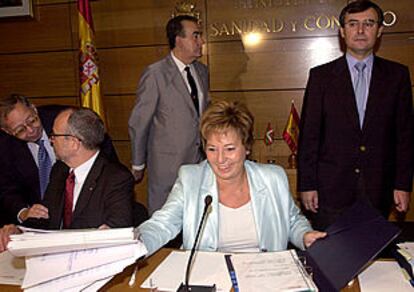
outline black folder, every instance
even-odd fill
[[[328,227],[326,231],[328,234],[326,238],[315,242],[306,252],[307,264],[313,267],[313,272],[314,280],[321,292],[328,291],[337,291],[346,286],[348,282],[355,278],[371,260],[372,260],[401,232],[399,228],[389,222],[375,209],[366,202],[358,201],[341,215],[334,224]]]

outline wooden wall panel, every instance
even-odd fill
[[[386,35],[382,37],[381,45],[378,51],[377,50],[377,55],[404,64],[409,67],[411,74],[411,79],[414,86],[414,83],[414,36],[414,32],[412,33],[406,33],[391,35]]]
[[[212,91],[221,90],[252,90],[271,89],[304,88],[307,80],[308,72],[309,68],[324,63],[337,57],[342,54],[339,49],[338,37],[331,37],[320,39],[299,39],[277,40],[266,40],[261,44],[254,47],[244,48],[241,42],[212,43],[209,47],[210,88]]]
[[[108,131],[113,139],[118,140],[129,140],[128,131],[128,120],[136,99],[135,95],[126,95],[122,96],[104,96],[104,103],[106,110],[107,125]]]
[[[7,40],[0,41],[0,53],[9,53],[41,51],[49,51],[71,49],[72,47],[71,35],[70,16],[69,18],[70,9],[69,5],[52,5],[50,6],[39,6],[35,8],[35,18],[23,20],[19,18],[13,19],[0,23],[0,36],[7,36]]]
[[[269,91],[237,92],[212,92],[211,95],[213,99],[223,99],[231,101],[240,101],[246,104],[255,117],[255,139],[263,139],[268,123],[270,122],[275,133],[275,138],[281,138],[281,136],[289,115],[292,100],[294,101],[296,109],[300,113],[302,104],[303,90],[296,90],[292,91]]]
[[[236,40],[240,39],[240,35],[252,32],[261,33],[265,39],[310,37],[321,36],[336,36],[339,26],[339,15],[341,10],[344,6],[346,1],[342,0],[298,1],[258,1],[238,0],[230,1],[210,0],[207,7],[208,19],[208,41]],[[412,10],[412,0],[404,0],[394,1],[384,0],[382,1],[376,1],[383,9],[386,15],[386,23],[392,25],[386,28],[386,32],[405,32],[414,30],[414,24]]]
[[[105,94],[134,94],[141,74],[144,68],[168,54],[168,48],[164,46],[162,47],[146,47],[124,48],[117,48],[99,51],[100,64],[102,84]]]
[[[127,141],[113,141],[114,145],[116,148],[118,156],[123,164],[129,167],[131,165],[130,160],[130,154],[131,150],[130,143]],[[146,173],[143,180],[140,184],[135,185],[135,199],[140,202],[146,205],[147,191],[147,180]]]
[[[238,90],[289,89],[305,88],[310,68],[330,61],[344,54],[340,49],[339,37],[328,37],[326,38],[274,40],[265,40],[260,44],[254,47],[244,47],[241,41],[231,42],[214,43],[209,45],[210,91]],[[409,65],[411,70],[414,71],[414,43],[411,32],[394,35],[384,35],[378,55]]]
[[[109,1],[100,1],[93,4],[97,33],[99,36],[97,40],[98,46],[123,46],[153,44],[166,44],[166,39],[164,30],[165,24],[169,19],[174,2],[167,0],[161,1],[143,0],[139,1],[119,0],[113,0]]]
[[[74,3],[78,0],[34,0],[37,1],[39,7],[41,5],[56,4],[73,3]]]
[[[30,98],[30,100],[33,104],[37,106],[41,105],[60,104],[65,105],[78,106],[80,105],[79,98],[77,97],[50,97],[46,98]]]
[[[177,1],[173,0],[142,0],[138,1],[122,0],[101,0],[91,2],[93,13],[96,36],[97,47],[120,47],[139,46],[167,44],[165,33],[165,26],[174,10]],[[203,0],[193,1],[196,5],[196,10],[200,12],[203,18],[205,16],[204,9]],[[77,35],[77,24],[74,22],[73,29],[74,34]]]
[[[75,75],[77,64],[77,53],[70,52],[51,52],[43,54],[34,53],[30,54],[6,55],[0,55],[0,74],[1,78],[0,89],[0,95],[7,94],[11,92],[18,92],[26,95],[30,97],[65,96],[78,96],[78,74]]]

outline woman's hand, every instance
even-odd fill
[[[326,232],[314,231],[309,231],[311,232],[306,232],[303,237],[303,241],[306,248],[310,247],[315,241],[321,238],[323,238],[327,236],[327,234]]]

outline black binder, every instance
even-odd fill
[[[313,269],[314,280],[320,291],[337,291],[346,286],[348,282],[355,278],[371,260],[372,260],[401,232],[399,228],[389,222],[375,209],[366,202],[358,201],[341,215],[335,223],[328,227],[326,231],[328,234],[326,238],[315,242],[306,252],[307,262]]]

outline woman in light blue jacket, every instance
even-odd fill
[[[309,223],[295,204],[290,194],[288,181],[284,170],[279,166],[256,163],[246,160],[252,148],[253,141],[253,116],[243,104],[220,101],[211,104],[204,114],[201,121],[201,132],[207,159],[199,164],[182,166],[175,183],[164,206],[153,214],[151,218],[136,228],[150,255],[171,240],[182,230],[184,250],[192,248],[204,208],[205,196],[212,196],[212,203],[208,211],[198,246],[199,250],[233,252],[252,252],[285,250],[289,241],[299,248],[303,249],[309,246],[316,240],[325,236],[323,232],[313,231]]]

